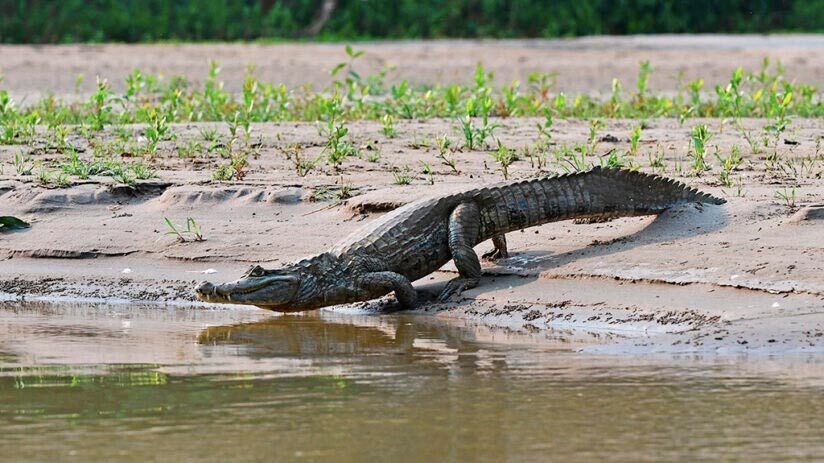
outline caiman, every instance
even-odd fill
[[[482,274],[480,260],[473,247],[490,238],[495,248],[483,257],[507,258],[506,233],[550,222],[572,219],[600,219],[657,214],[677,205],[693,202],[721,205],[725,200],[698,191],[672,179],[621,169],[596,167],[584,172],[507,182],[417,201],[399,208],[368,224],[327,251],[275,269],[254,266],[237,281],[216,285],[204,281],[194,289],[201,301],[246,304],[281,312],[305,311],[328,306],[370,300],[393,292],[403,308],[415,307],[417,295],[411,282],[428,275],[453,260],[460,276],[448,282],[440,296],[441,301],[478,285]]]

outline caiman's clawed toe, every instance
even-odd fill
[[[482,259],[489,261],[493,261],[499,259],[505,259],[509,257],[505,235],[503,234],[499,234],[492,237],[492,240],[494,247],[493,249],[487,252],[482,255]]]
[[[510,256],[506,250],[502,250],[494,248],[481,255],[483,260],[488,261],[495,261],[499,259],[506,259]]]
[[[461,295],[463,291],[476,287],[480,281],[478,278],[456,278],[449,281],[438,298],[438,302],[446,302],[453,298],[456,298]]]

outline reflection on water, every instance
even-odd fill
[[[541,461],[784,460],[824,460],[824,359],[815,357],[771,358],[604,357],[576,353],[572,348],[580,341],[565,334],[545,333],[522,335],[440,320],[427,316],[318,313],[313,315],[276,317],[261,311],[177,309],[81,305],[57,306],[0,305],[0,431],[4,444],[3,461],[282,461],[286,460],[383,461]]]

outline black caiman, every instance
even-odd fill
[[[457,193],[420,200],[401,207],[368,224],[327,251],[275,269],[254,266],[239,280],[223,284],[201,283],[194,289],[201,301],[246,304],[281,312],[305,311],[323,307],[378,298],[393,291],[401,306],[407,309],[416,306],[417,294],[411,282],[430,274],[453,259],[460,276],[448,282],[440,297],[441,301],[478,285],[481,277],[480,260],[473,247],[490,238],[495,248],[483,257],[507,258],[506,233],[550,222],[572,219],[600,219],[657,214],[676,205],[692,202],[723,204],[725,200],[698,191],[672,179],[621,169],[596,167],[584,172],[505,182]]]

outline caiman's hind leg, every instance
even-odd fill
[[[448,243],[451,254],[460,276],[450,281],[440,295],[439,300],[443,301],[454,295],[458,295],[464,290],[473,288],[478,285],[481,275],[481,266],[477,255],[473,249],[473,245],[477,242],[480,224],[480,214],[478,206],[473,203],[464,203],[457,206],[449,216],[448,229]]]
[[[483,254],[482,257],[485,260],[489,260],[504,259],[509,257],[507,247],[506,238],[504,234],[501,234],[493,236],[492,241],[494,248],[491,250]]]
[[[417,294],[410,281],[404,275],[389,271],[383,271],[379,272],[370,272],[361,277],[360,282],[360,287],[370,293],[376,293],[380,292],[387,293],[391,291],[395,291],[395,296],[402,307],[408,309],[414,308],[417,298]]]

